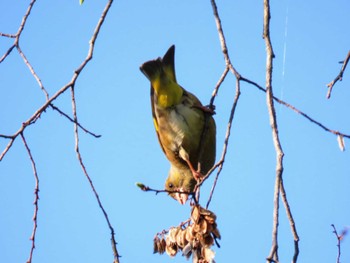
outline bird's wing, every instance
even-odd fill
[[[155,113],[155,99],[154,90],[151,85],[150,91],[151,105],[152,111],[152,115],[153,121],[155,128],[158,140],[161,147],[164,153],[165,155],[166,153],[166,152],[160,138],[159,129],[159,127],[157,117]]]

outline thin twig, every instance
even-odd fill
[[[336,228],[334,224],[332,224],[333,232],[335,235],[337,239],[337,244],[338,252],[337,256],[336,263],[340,263],[341,251],[341,236],[338,235]]]
[[[54,110],[58,112],[65,117],[70,121],[74,123],[76,122],[69,116],[69,115],[65,113],[53,104],[50,104],[50,107]],[[83,127],[80,123],[76,123],[79,127],[80,128],[85,132],[91,135],[96,138],[100,138],[102,136],[97,134],[96,134],[90,131]]]
[[[298,109],[292,105],[274,96],[273,95],[273,99],[280,104],[285,106],[290,109],[299,114],[310,121],[311,122],[315,124],[324,130],[333,134],[337,136],[340,135],[342,136],[350,139],[350,135],[334,130],[331,129],[327,127],[321,123],[317,121],[313,118],[309,116],[305,113]],[[241,77],[241,80],[250,84],[251,84],[256,87],[261,91],[265,92],[266,94],[266,89],[265,89],[257,83],[243,77]]]
[[[336,263],[340,263],[341,251],[341,243],[343,240],[345,236],[348,232],[349,228],[345,227],[342,231],[341,234],[338,234],[338,230],[337,232],[336,228],[334,224],[331,224],[332,228],[333,228],[333,232],[335,235],[337,239],[337,243],[338,251]]]
[[[350,51],[349,51],[345,59],[342,63],[343,64],[341,69],[339,73],[334,80],[327,84],[328,89],[327,96],[326,96],[328,100],[331,96],[331,94],[333,87],[337,82],[342,80],[343,74],[350,59]]]
[[[23,133],[26,128],[38,120],[43,112],[50,106],[62,114],[74,123],[75,131],[77,157],[85,175],[88,180],[106,220],[110,230],[111,230],[111,240],[115,263],[119,263],[119,255],[117,251],[115,237],[114,238],[115,233],[104,208],[96,191],[91,179],[88,174],[82,159],[79,149],[78,127],[82,128],[85,131],[96,137],[99,136],[89,132],[80,125],[77,119],[75,98],[74,97],[74,87],[78,76],[92,58],[96,40],[107,14],[111,7],[113,0],[108,1],[95,28],[94,32],[90,40],[89,50],[86,58],[74,72],[71,80],[50,98],[48,94],[44,88],[40,79],[35,72],[33,68],[19,46],[19,40],[31,10],[36,0],[32,0],[29,6],[16,35],[14,44],[5,54],[1,59],[0,63],[10,54],[14,47],[16,47],[21,56],[42,89],[45,93],[47,100],[28,120],[24,122],[17,132],[12,135],[0,135],[3,138],[10,139],[8,144],[0,156],[0,162],[12,146],[16,138],[21,135],[24,140]],[[53,101],[66,91],[69,88],[71,88],[72,94],[72,104],[74,120],[54,106],[53,105]],[[35,232],[34,230],[32,251],[35,245],[34,244]],[[10,35],[2,34],[9,37]],[[31,262],[31,255],[29,260]],[[32,161],[32,162],[34,166],[34,161]],[[35,215],[35,221],[36,219],[36,213]],[[36,229],[36,223],[35,225],[35,231]]]
[[[3,33],[0,32],[0,36],[5,37],[12,38],[16,38],[16,35],[13,34]]]
[[[196,186],[194,191],[199,193],[200,187],[204,182],[211,174],[215,169],[219,167],[207,202],[207,208],[211,201],[219,176],[221,172],[227,151],[228,142],[231,132],[232,122],[240,94],[240,80],[241,76],[236,70],[230,60],[221,21],[215,0],[211,0],[211,4],[217,29],[219,36],[221,47],[222,52],[224,56],[226,66],[224,71],[212,93],[212,95],[209,106],[211,108],[213,108],[215,98],[221,85],[225,79],[229,71],[230,71],[235,75],[236,79],[236,93],[235,98],[233,103],[229,120],[227,127],[226,135],[222,155],[220,161],[213,166]]]
[[[36,2],[36,0],[32,0],[27,9],[26,13],[22,19],[22,21],[18,30],[16,34],[16,40],[15,44],[18,45],[19,39],[22,32],[24,28],[28,18],[30,14],[35,2]]]
[[[78,121],[76,107],[75,94],[74,90],[74,86],[72,86],[71,89],[72,108],[73,114],[74,123],[75,145],[75,149],[77,156],[79,162],[85,176],[88,181],[97,201],[100,208],[103,213],[104,216],[110,230],[111,234],[111,240],[112,248],[114,256],[114,261],[115,263],[119,263],[119,259],[120,257],[117,250],[115,238],[115,233],[114,229],[111,224],[107,213],[104,207],[103,206],[98,194],[93,183],[91,178],[88,173],[85,165],[82,158],[79,148],[79,141],[78,124],[77,126]]]
[[[0,62],[1,64],[12,51],[16,46],[13,44],[5,53],[0,59]]]
[[[27,127],[36,122],[36,120],[40,118],[41,115],[50,105],[55,100],[68,89],[72,87],[75,83],[79,76],[79,75],[83,69],[92,58],[95,45],[94,44],[97,38],[105,18],[112,4],[113,0],[109,0],[107,3],[97,24],[93,34],[90,40],[90,45],[87,57],[85,59],[77,69],[75,70],[71,80],[64,86],[59,90],[39,108],[28,120],[24,122],[17,132],[12,135],[0,135],[0,137],[7,138],[11,137],[11,141],[8,144],[5,149],[0,156],[0,162],[6,154],[8,152],[17,136],[24,131]],[[24,28],[24,23],[22,21],[21,28]],[[29,15],[30,11],[29,9],[25,17]],[[36,1],[34,0],[31,2],[33,3]]]
[[[224,164],[225,158],[227,151],[229,140],[231,133],[232,122],[234,117],[235,110],[240,96],[240,82],[237,78],[236,81],[236,91],[234,99],[232,106],[230,115],[226,130],[226,133],[221,158],[219,162],[220,163],[211,191],[206,205],[206,209],[208,209],[216,186],[219,175],[220,174]],[[209,172],[204,179],[203,182],[209,176]]]
[[[19,45],[17,45],[17,49],[19,53],[23,59],[25,64],[26,64],[29,69],[31,73],[38,83],[39,86],[44,93],[47,101],[48,99],[49,101],[49,95],[47,91],[44,87],[41,80],[34,70],[33,66],[31,64],[28,60],[25,55],[22,51]]]
[[[225,79],[227,75],[227,74],[229,71],[229,67],[225,67],[225,69],[212,93],[212,95],[210,101],[209,108],[213,108],[214,102],[215,99],[218,93],[219,89],[221,85]]]
[[[32,261],[33,254],[35,247],[35,240],[37,228],[37,219],[38,211],[39,191],[39,179],[37,171],[35,162],[30,149],[22,132],[20,135],[27,152],[32,165],[35,182],[34,197],[34,205],[33,226],[32,234],[30,238],[32,242],[32,244],[29,256],[27,263],[31,263]]]
[[[288,219],[290,224],[291,230],[293,236],[294,242],[294,252],[292,260],[292,263],[296,263],[298,258],[299,252],[299,238],[296,227],[294,219],[288,202],[284,185],[283,181],[283,177],[281,177],[280,184],[280,192],[282,199],[284,205],[286,210],[287,216]]]
[[[178,190],[179,191],[174,190],[176,191],[171,190],[161,189],[162,190],[156,189],[150,188],[150,187],[145,185],[141,183],[138,183],[136,184],[142,191],[147,192],[154,192],[157,196],[160,193],[172,194],[173,193],[178,193],[182,194],[183,193],[187,194],[192,197],[195,202],[196,202],[195,197],[196,192],[195,191],[191,192],[186,192]]]
[[[32,0],[29,5],[25,14],[22,19],[22,21],[20,25],[16,34],[15,35],[11,34],[1,33],[1,36],[7,36],[5,37],[15,38],[14,43],[1,58],[0,61],[0,63],[4,61],[6,58],[12,51],[14,47],[19,47],[19,42],[21,34],[22,33],[28,18],[30,14],[36,0]]]

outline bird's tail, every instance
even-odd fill
[[[156,79],[162,76],[163,75],[165,75],[173,81],[176,82],[175,69],[174,65],[175,63],[174,61],[175,47],[173,44],[168,50],[164,56],[163,58],[158,58],[155,60],[148,61],[141,65],[140,69],[145,76],[151,81]]]

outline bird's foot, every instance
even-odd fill
[[[204,106],[202,105],[195,105],[191,107],[193,107],[201,110],[205,113],[207,113],[211,115],[215,115],[216,114],[215,110],[215,106],[213,105]]]
[[[204,176],[201,172],[201,167],[200,163],[198,163],[198,167],[196,171],[195,169],[194,171],[193,166],[191,170],[193,175],[194,179],[199,183],[203,180]]]

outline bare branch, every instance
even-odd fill
[[[100,208],[103,213],[104,216],[109,228],[111,232],[111,240],[112,248],[114,256],[114,263],[119,263],[119,256],[116,245],[117,245],[116,241],[115,240],[115,233],[114,229],[111,224],[107,213],[103,206],[98,194],[93,183],[91,178],[88,173],[82,158],[79,148],[79,144],[78,121],[76,107],[75,95],[74,91],[74,87],[72,85],[71,90],[72,107],[73,113],[74,123],[75,145],[75,149],[77,156],[79,162],[85,176],[88,181],[97,201]]]
[[[19,47],[19,40],[22,32],[24,28],[28,18],[36,0],[32,0],[28,7],[25,15],[23,16],[22,21],[16,34],[14,35],[12,34],[0,33],[0,37],[1,36],[12,38],[15,38],[14,44],[10,47],[6,53],[1,57],[0,62],[0,63],[4,61],[6,58],[12,51],[14,47]]]
[[[229,67],[225,67],[225,69],[218,82],[216,85],[215,89],[213,90],[209,106],[209,108],[213,108],[214,101],[216,96],[217,96],[219,89],[221,85],[225,79],[227,75],[227,74],[229,71]]]
[[[338,254],[337,255],[336,263],[340,263],[341,251],[341,247],[340,242],[341,244],[341,239],[337,232],[336,228],[334,224],[332,224],[333,232],[335,235],[337,239]]]
[[[231,132],[232,123],[235,111],[238,101],[240,94],[240,79],[241,77],[232,64],[229,57],[228,51],[224,34],[220,18],[215,0],[211,0],[211,3],[218,32],[222,51],[224,56],[226,66],[225,67],[224,71],[212,93],[212,95],[209,106],[211,108],[213,108],[215,98],[221,85],[225,79],[229,71],[230,71],[235,75],[236,79],[236,93],[235,98],[233,103],[229,120],[227,127],[226,135],[224,143],[224,146],[221,158],[218,163],[213,166],[196,186],[195,191],[199,197],[199,189],[199,188],[215,169],[219,167],[210,194],[206,207],[208,208],[212,198],[216,185],[219,176],[223,167],[224,160],[227,152],[228,143]],[[196,201],[200,198],[198,197]]]
[[[283,177],[281,177],[280,184],[280,192],[282,199],[284,205],[286,210],[287,216],[288,219],[290,224],[291,230],[293,236],[294,242],[294,253],[292,261],[292,263],[296,263],[299,253],[299,237],[297,232],[295,223],[289,204],[287,198],[286,193],[283,182]]]
[[[16,38],[16,35],[11,34],[3,33],[0,32],[0,36],[10,38]]]
[[[69,115],[65,113],[57,107],[55,105],[51,104],[50,103],[50,107],[54,110],[58,112],[65,117],[70,121],[77,124],[79,128],[80,128],[85,132],[91,135],[96,138],[100,138],[102,136],[97,134],[96,134],[92,132],[91,132],[85,128],[79,123],[76,123]]]
[[[22,32],[24,28],[28,18],[36,0],[32,0],[28,7],[27,11],[26,12],[26,13],[23,18],[20,26],[16,34],[16,39],[15,44],[18,45],[19,39]]]
[[[274,206],[273,219],[272,240],[272,244],[269,256],[267,258],[267,262],[278,262],[278,236],[279,214],[279,198],[281,189],[283,189],[283,199],[292,230],[295,237],[295,251],[292,262],[295,263],[297,259],[299,251],[298,246],[298,241],[299,239],[296,230],[294,221],[290,209],[283,184],[283,161],[284,153],[281,144],[278,131],[277,119],[274,104],[274,99],[272,87],[272,82],[273,62],[274,54],[270,37],[270,20],[271,16],[270,11],[270,5],[269,0],[264,0],[264,23],[263,37],[265,41],[267,59],[266,57],[266,96],[271,128],[272,128],[272,134],[276,155],[276,176],[274,192]]]
[[[17,45],[17,49],[19,53],[23,59],[25,64],[26,64],[29,69],[31,73],[38,83],[38,84],[43,92],[44,92],[46,99],[47,100],[49,100],[49,95],[47,91],[44,87],[41,80],[38,76],[34,70],[34,69],[28,60],[25,55],[22,51],[19,45]]]
[[[324,130],[333,134],[337,136],[340,135],[347,138],[350,138],[350,135],[345,134],[341,132],[334,130],[331,129],[327,127],[321,123],[317,121],[313,118],[309,116],[305,113],[298,109],[292,105],[274,96],[273,95],[273,99],[280,104],[281,104],[292,110],[307,119],[311,122],[315,124]],[[265,89],[258,84],[250,80],[243,77],[241,77],[241,80],[250,84],[251,84],[256,87],[260,90],[264,92],[266,92],[266,89]]]
[[[332,228],[333,228],[333,232],[335,235],[337,239],[338,254],[337,255],[336,263],[340,263],[341,251],[341,242],[344,238],[344,237],[347,233],[348,232],[348,228],[344,228],[341,233],[342,234],[338,234],[338,233],[334,224],[331,224]]]
[[[350,59],[350,51],[349,51],[345,59],[342,63],[343,64],[341,69],[339,73],[334,80],[327,84],[328,89],[327,98],[328,100],[331,96],[331,94],[333,87],[337,82],[342,80],[343,74]]]
[[[18,135],[24,131],[26,127],[36,122],[36,121],[41,115],[52,103],[55,100],[69,88],[73,87],[82,70],[92,58],[94,48],[94,44],[98,35],[104,20],[112,4],[113,0],[109,0],[104,10],[103,11],[101,16],[94,31],[93,35],[90,40],[90,46],[87,57],[85,59],[77,69],[75,70],[71,80],[64,86],[59,90],[39,108],[28,120],[24,122],[17,132],[12,135],[0,135],[0,137],[7,138],[12,138],[12,139],[0,156],[0,162],[11,147],[13,143],[13,141]],[[25,17],[29,17],[28,16],[30,12],[29,8]],[[23,27],[25,21],[20,25]],[[36,1],[34,0],[31,2],[33,3]]]
[[[222,27],[221,19],[220,18],[215,0],[211,0],[211,3],[213,11],[216,24],[219,35],[220,42],[221,44],[221,48],[224,55],[226,66],[227,67],[229,68],[236,77],[238,79],[240,79],[240,75],[233,66],[229,57],[228,51],[224,34]]]
[[[195,202],[196,203],[197,203],[195,197],[196,192],[189,192],[179,191],[181,190],[176,191],[161,189],[162,190],[156,189],[150,188],[150,187],[145,185],[141,183],[136,183],[136,186],[140,188],[142,191],[147,192],[154,192],[157,196],[160,193],[172,194],[173,193],[183,193],[187,194],[192,197]]]
[[[32,66],[22,51],[19,45],[19,40],[31,10],[36,0],[32,0],[23,19],[18,31],[15,36],[8,34],[1,34],[1,36],[11,37],[15,38],[14,44],[8,50],[2,58],[1,57],[0,63],[10,54],[15,46],[16,48],[34,77],[45,94],[46,98],[46,102],[26,121],[22,125],[14,135],[0,135],[0,137],[10,140],[5,149],[0,156],[0,162],[12,146],[16,138],[20,135],[22,138],[26,147],[34,168],[37,181],[38,182],[34,161],[31,156],[29,148],[27,146],[23,133],[26,128],[37,121],[43,112],[49,107],[57,111],[66,117],[66,118],[74,123],[76,143],[76,151],[79,162],[85,175],[88,180],[106,220],[111,232],[111,240],[115,263],[119,263],[119,255],[117,251],[114,230],[110,222],[107,214],[96,191],[91,179],[88,174],[82,159],[79,148],[79,144],[78,127],[96,138],[101,136],[92,133],[80,125],[77,119],[76,104],[74,94],[74,87],[79,75],[81,72],[92,58],[96,40],[100,31],[102,25],[112,4],[113,0],[108,1],[95,28],[94,32],[90,40],[89,50],[86,58],[74,72],[71,80],[50,98],[41,81],[37,74],[35,72]],[[71,88],[72,94],[72,106],[74,119],[70,118],[69,116],[53,105],[53,101],[66,91],[69,88]],[[31,262],[32,252],[35,246],[34,239],[35,239],[36,223],[36,212],[34,215],[35,225],[32,237],[33,242],[32,249],[28,262]],[[37,212],[38,186],[37,183],[36,200],[35,204]]]
[[[26,149],[33,168],[33,172],[35,180],[34,199],[34,203],[35,209],[34,207],[33,223],[34,221],[32,234],[30,238],[32,242],[32,244],[29,256],[27,263],[31,263],[32,261],[33,254],[35,247],[35,241],[37,226],[38,203],[39,197],[39,179],[37,171],[35,162],[30,149],[23,134],[22,132],[20,135],[22,139],[24,145]]]
[[[238,100],[240,96],[240,82],[237,78],[236,81],[236,92],[232,106],[230,115],[226,130],[226,133],[221,158],[218,163],[219,163],[218,168],[219,166],[212,188],[206,206],[206,208],[208,208],[212,198],[216,185],[219,175],[220,174],[224,164],[225,158],[227,152],[229,140],[231,133],[232,123],[234,116],[236,107],[238,103]],[[204,178],[202,183],[201,184],[207,179],[213,170],[211,169]]]
[[[0,58],[0,63],[2,63],[6,58],[12,51],[12,50],[17,46],[13,45],[6,51],[8,52],[4,52],[6,53]]]

